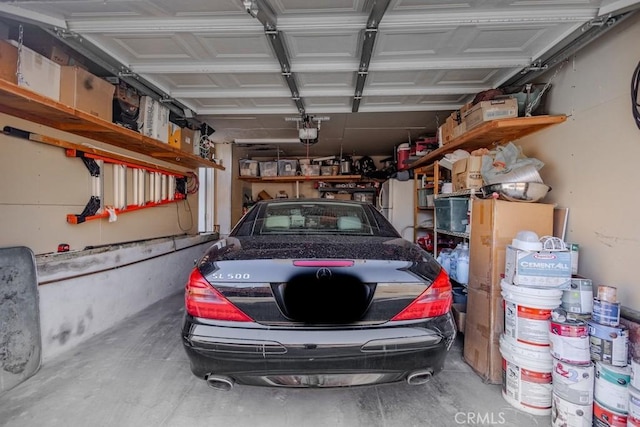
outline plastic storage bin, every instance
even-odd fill
[[[433,207],[433,197],[427,197],[433,195],[433,188],[422,188],[418,189],[418,207],[424,208],[427,207]]]
[[[298,168],[298,160],[295,159],[291,160],[287,160],[283,159],[277,161],[278,169],[278,176],[296,176]]]
[[[278,176],[278,166],[277,162],[260,162],[259,164],[260,176],[265,177],[273,177]]]
[[[258,161],[254,160],[242,159],[239,160],[240,172],[240,176],[248,176],[257,177],[259,173],[259,166]]]
[[[468,198],[458,198],[453,197],[449,198],[435,199],[436,221],[436,228],[448,231],[464,233],[469,222],[468,220],[469,200]]]

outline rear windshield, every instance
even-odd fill
[[[326,202],[292,202],[290,203],[280,203],[267,205],[261,212],[254,225],[253,235],[290,234],[339,234],[362,235],[373,235],[373,230],[363,205]]]

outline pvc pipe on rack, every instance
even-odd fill
[[[159,200],[166,200],[167,198],[167,175],[162,174],[161,177],[161,199]]]
[[[139,169],[138,172],[139,176],[138,187],[139,201],[139,205],[142,206],[146,203],[145,184],[147,173],[144,169]]]
[[[137,206],[139,205],[139,201],[138,184],[139,178],[138,169],[134,169],[133,172],[133,204]]]
[[[168,179],[169,180],[168,199],[172,201],[173,200],[175,199],[176,180],[176,176],[169,176]]]

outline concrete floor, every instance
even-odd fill
[[[414,426],[499,425],[525,427],[550,425],[550,417],[533,416],[517,410],[502,399],[500,386],[484,384],[462,359],[462,342],[459,338],[451,352],[444,371],[422,386],[409,386],[404,383],[348,389],[283,389],[237,386],[228,392],[214,391],[191,374],[179,335],[183,307],[183,297],[181,293],[159,302],[134,317],[91,339],[75,351],[64,355],[42,367],[36,375],[0,396],[0,425],[20,427],[63,426],[137,426],[234,426],[350,426]]]

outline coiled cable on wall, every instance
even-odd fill
[[[640,62],[639,62],[633,74],[631,85],[631,89],[632,111],[636,125],[640,130],[640,100],[638,97],[638,92],[640,84]]]

